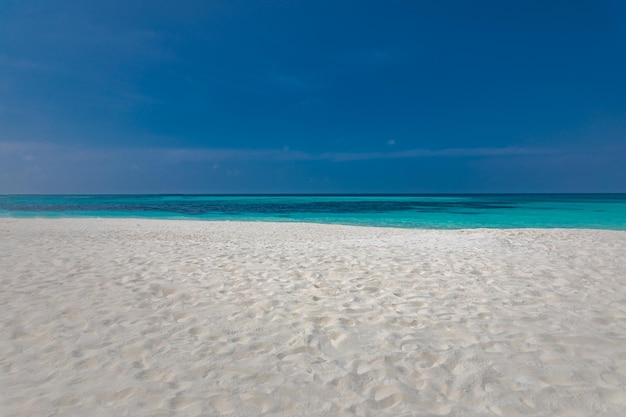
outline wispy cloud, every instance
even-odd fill
[[[301,76],[284,72],[269,72],[265,78],[269,84],[273,87],[296,92],[307,91],[315,89],[314,85],[307,81]]]
[[[452,148],[435,150],[418,148],[392,152],[349,152],[341,153],[333,152],[320,154],[321,159],[327,159],[335,161],[349,161],[364,160],[387,159],[423,158],[436,157],[483,157],[506,156],[539,155],[554,154],[556,150],[544,148],[506,147],[499,148],[494,147],[492,148]]]
[[[153,192],[259,192],[276,192],[276,181],[285,173],[293,177],[293,190],[301,190],[303,178],[325,177],[329,164],[343,165],[353,161],[388,160],[385,170],[395,165],[395,160],[411,161],[411,165],[420,166],[419,161],[436,158],[445,159],[439,166],[448,167],[458,159],[472,159],[470,164],[458,164],[466,167],[462,176],[478,173],[489,178],[505,178],[502,184],[513,184],[506,190],[519,189],[520,176],[531,175],[537,190],[567,189],[570,174],[587,182],[591,190],[595,184],[609,190],[621,190],[623,182],[622,156],[624,148],[597,147],[593,149],[570,148],[560,149],[513,147],[505,148],[455,148],[434,150],[416,149],[393,152],[304,152],[287,148],[275,149],[152,148],[91,148],[69,145],[0,140],[0,193]],[[345,182],[355,166],[334,170],[334,178]],[[538,178],[556,178],[552,184],[562,188],[546,188]],[[310,175],[311,164],[292,163],[299,160],[317,163],[316,174]],[[365,164],[359,172],[371,171]],[[387,181],[392,181],[394,175],[393,168]]]
[[[541,155],[551,155],[562,153],[562,150],[546,148],[521,147],[448,148],[435,150],[417,148],[397,151],[383,152],[308,152],[291,149],[287,147],[276,149],[196,148],[181,147],[177,148],[158,147],[150,148],[77,148],[68,146],[43,143],[0,141],[0,154],[38,155],[37,153],[53,153],[65,158],[72,158],[77,157],[85,159],[131,158],[157,160],[164,163],[171,162],[197,162],[208,161],[213,162],[229,160],[234,161],[251,161],[255,160],[284,161],[325,160],[335,162],[362,161],[387,159],[438,158],[493,157]]]
[[[50,65],[37,60],[29,59],[17,56],[11,56],[4,54],[0,54],[0,66],[6,68],[16,71],[25,71],[44,70],[53,69]]]
[[[166,148],[157,148],[150,150],[151,154],[166,161],[185,161],[252,160],[287,161],[324,160],[336,162],[421,158],[452,158],[475,157],[493,157],[543,155],[555,154],[561,152],[554,149],[514,147],[506,147],[504,148],[454,148],[434,150],[426,149],[411,149],[393,152],[323,152],[319,153],[294,150],[288,148],[276,149],[218,149],[207,148],[203,149],[187,148],[170,149]]]

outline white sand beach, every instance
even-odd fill
[[[626,416],[626,232],[590,230],[416,230],[291,223],[262,223],[171,221],[127,219],[4,219],[0,219],[0,416],[568,416]]]

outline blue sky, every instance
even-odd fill
[[[6,1],[0,2],[0,193],[327,193],[626,192],[626,1],[238,1]]]

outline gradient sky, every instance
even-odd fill
[[[321,193],[626,192],[626,2],[594,0],[454,1],[252,1],[165,1],[3,0],[0,4],[0,193]]]

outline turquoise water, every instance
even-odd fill
[[[124,217],[170,219],[233,220],[258,221],[290,221],[417,228],[455,229],[462,228],[588,228],[626,230],[626,194],[503,194],[497,195],[422,195],[274,196],[142,195],[0,195],[0,217]]]

